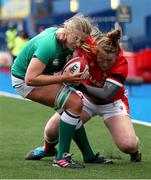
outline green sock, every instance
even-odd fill
[[[84,160],[87,160],[85,161],[92,159],[95,155],[92,149],[91,148],[89,143],[88,140],[85,130],[84,126],[82,125],[79,129],[75,130],[74,134],[73,139],[76,143],[81,151],[83,155]]]
[[[71,141],[73,137],[76,125],[72,125],[65,122],[61,120],[60,119],[59,128],[59,144],[57,154],[57,160],[63,159],[62,158],[63,153],[67,152],[68,154],[69,152]]]

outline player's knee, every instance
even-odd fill
[[[47,125],[44,130],[44,136],[45,140],[50,141],[54,140],[54,139],[58,138],[58,124],[54,123],[51,123],[51,126],[50,123],[48,127]]]
[[[68,102],[67,109],[76,114],[81,114],[83,106],[83,102],[81,98],[75,93],[75,95],[71,94],[73,95],[69,97]]]
[[[51,142],[57,139],[58,139],[58,131],[54,131],[52,128],[52,131],[47,131],[49,130],[45,129],[44,134],[44,138],[47,142]]]
[[[81,113],[82,111],[83,106],[83,102],[82,102],[81,98],[77,97],[79,98],[74,99],[74,102],[72,104],[72,110],[73,110],[78,113]]]
[[[133,139],[128,139],[123,142],[122,142],[119,144],[118,145],[119,149],[124,152],[126,153],[130,153],[135,152],[138,148],[138,142],[136,138],[131,138]]]

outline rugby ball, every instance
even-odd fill
[[[84,79],[89,75],[89,68],[87,60],[81,57],[77,57],[70,59],[65,65],[62,72],[64,73],[65,72],[69,72],[73,74],[82,73],[83,73],[82,76]]]

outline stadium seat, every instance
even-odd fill
[[[126,58],[128,62],[128,75],[126,81],[127,84],[139,84],[143,83],[143,78],[142,78],[140,73],[139,72],[137,64],[137,53],[129,52],[124,51],[123,54]]]
[[[149,83],[151,83],[151,49],[145,49],[141,51],[138,53],[137,61],[137,65],[139,70],[140,75],[143,77],[144,81],[144,82]]]

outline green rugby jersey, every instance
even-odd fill
[[[51,74],[55,72],[59,72],[63,67],[68,60],[70,55],[74,52],[73,51],[66,49],[67,50],[63,50],[62,43],[57,40],[56,36],[56,32],[58,28],[53,28],[55,27],[51,28],[48,28],[38,35],[32,38],[25,46],[19,54],[15,60],[12,66],[12,74],[22,78],[24,79],[26,72],[27,69],[30,62],[33,57],[37,57],[39,60],[45,64],[46,64],[46,67],[43,73],[47,74]]]

